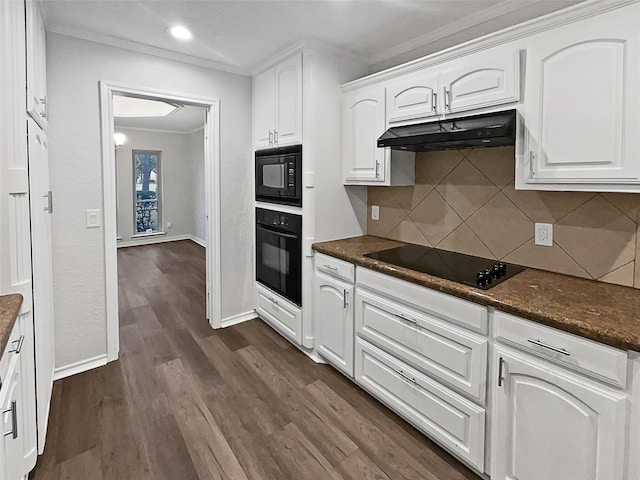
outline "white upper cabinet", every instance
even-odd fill
[[[389,124],[400,122],[421,120],[428,121],[430,117],[438,115],[437,95],[438,89],[438,74],[431,72],[421,73],[403,76],[387,83],[387,97],[386,101],[387,121]]]
[[[510,48],[494,49],[458,59],[445,64],[441,72],[440,82],[442,91],[441,110],[443,114],[459,112],[509,103],[518,101],[520,97],[520,51]]]
[[[502,347],[495,347],[494,365],[499,376],[494,387],[492,466],[491,479],[496,480],[518,479],[523,480],[553,479],[572,480],[619,480],[623,478],[625,443],[625,428],[627,399],[624,394],[579,377],[563,369]]]
[[[44,131],[47,126],[47,99],[46,76],[46,35],[43,22],[37,1],[33,0],[26,0],[26,25],[27,33],[26,38],[27,46],[26,50],[27,54],[27,110],[30,115]]]
[[[256,149],[271,148],[302,143],[302,57],[298,54],[259,74],[254,77],[254,141]]]
[[[638,127],[640,123],[640,96],[638,90],[640,83],[640,4],[633,5],[549,31],[531,38],[528,59],[524,108],[525,142],[524,154],[518,163],[517,188],[539,189],[640,191],[640,137]]]
[[[344,115],[343,159],[345,170],[345,183],[354,183],[365,182],[371,184],[384,184],[386,176],[386,165],[391,152],[387,149],[377,147],[377,139],[386,131],[385,110],[385,88],[380,85],[344,94]]]

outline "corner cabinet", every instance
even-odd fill
[[[640,121],[640,97],[637,87],[640,83],[640,3],[632,5],[548,31],[530,38],[524,108],[524,151],[516,173],[516,188],[527,189],[618,191],[640,191],[640,137],[637,132]]]
[[[298,54],[255,76],[253,85],[254,103],[254,144],[256,149],[271,148],[302,143],[302,56]]]
[[[314,322],[316,326],[317,350],[320,355],[347,376],[353,377],[354,313],[354,265],[320,254],[315,254],[314,291],[313,299],[314,311]]]
[[[623,480],[627,395],[578,376],[564,369],[498,345],[495,350],[493,359],[495,368],[498,372],[497,386],[494,391],[493,465],[491,479],[496,480],[520,479],[609,480]]]

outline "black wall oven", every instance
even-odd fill
[[[259,208],[256,208],[256,277],[258,282],[279,293],[297,305],[301,307],[301,279],[302,257],[302,216],[298,215]]]
[[[260,201],[298,206],[302,206],[302,145],[291,146],[255,151],[255,184],[256,200]]]

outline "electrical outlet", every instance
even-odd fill
[[[375,205],[372,205],[371,210],[371,219],[375,221],[379,220],[379,206]]]
[[[86,228],[96,228],[101,226],[101,220],[100,209],[91,209],[86,211]]]
[[[545,223],[535,223],[535,244],[543,246],[553,246],[553,224]]]

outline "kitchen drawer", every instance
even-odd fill
[[[15,323],[1,358],[0,359],[0,381],[4,380],[7,374],[12,359],[17,356],[15,350],[21,345],[21,341],[24,340],[21,335],[20,322],[20,318],[18,318]]]
[[[484,470],[485,410],[468,400],[453,392],[399,360],[362,339],[356,338],[355,377],[357,383],[424,433],[448,449],[462,460],[480,472]]]
[[[622,388],[626,388],[627,360],[626,352],[601,344],[543,325],[500,312],[494,312],[495,338],[541,356],[557,363],[609,382]]]
[[[355,325],[356,333],[410,364],[484,403],[486,388],[486,374],[488,342],[486,338],[471,333],[427,314],[358,287],[355,299]]]
[[[299,345],[302,343],[302,332],[301,309],[262,285],[257,284],[257,306],[256,310],[260,317],[283,335]]]
[[[352,285],[355,281],[355,266],[352,264],[333,257],[315,252],[315,267],[317,270],[348,282]]]
[[[483,306],[409,282],[367,269],[358,267],[356,276],[357,284],[412,306],[417,309],[485,335],[488,331],[487,308]]]

